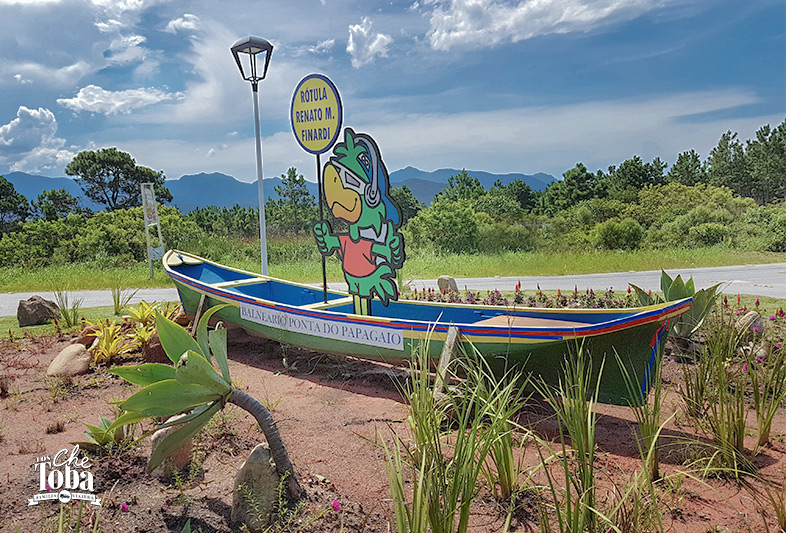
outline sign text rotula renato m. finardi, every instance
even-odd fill
[[[339,133],[342,121],[342,108],[339,94],[332,82],[325,76],[318,74],[312,74],[303,78],[296,88],[292,98],[291,113],[291,123],[295,137],[303,149],[312,154],[318,154],[327,150],[335,141]]]

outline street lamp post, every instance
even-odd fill
[[[251,82],[252,89],[256,142],[256,164],[258,183],[260,233],[261,251],[261,274],[268,275],[268,264],[263,183],[263,169],[261,145],[258,94],[258,82],[265,78],[273,49],[273,45],[265,39],[252,36],[240,39],[232,45],[231,50],[243,79]],[[248,55],[249,75],[245,73],[240,54]],[[257,68],[257,58],[258,54],[264,54],[264,63],[260,73]]]

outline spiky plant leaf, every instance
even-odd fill
[[[175,371],[175,377],[178,382],[186,386],[190,386],[193,384],[199,385],[217,394],[223,398],[227,396],[232,390],[231,384],[226,382],[216,371],[208,360],[196,352],[189,350],[180,359]]]
[[[157,467],[168,457],[183,446],[186,441],[197,433],[212,417],[217,412],[222,408],[224,402],[216,401],[203,411],[164,438],[156,449],[152,453],[147,466],[148,471],[152,471]]]
[[[633,284],[629,284],[634,290],[636,294],[639,304],[643,306],[649,306],[659,302],[655,299],[646,291]]]
[[[196,341],[189,335],[187,331],[174,322],[167,319],[156,311],[156,325],[162,346],[168,357],[173,363],[177,363],[181,355],[189,350],[192,350],[205,356],[202,349]]]
[[[162,380],[171,379],[175,379],[175,370],[173,366],[160,363],[145,363],[147,364],[128,366],[117,366],[111,369],[110,372],[135,385],[144,387]]]
[[[208,332],[209,321],[213,314],[230,305],[228,304],[223,304],[212,307],[204,312],[199,321],[197,329],[197,341],[201,348],[201,352],[210,362],[210,350]]]
[[[231,379],[228,365],[227,344],[227,330],[224,328],[220,328],[209,332],[209,340],[210,348],[222,373],[223,378],[227,383],[231,384]]]
[[[121,409],[145,414],[156,417],[167,417],[222,398],[222,396],[198,384],[184,385],[173,378],[154,383],[141,390],[120,404]]]
[[[105,430],[112,431],[122,426],[136,423],[145,419],[149,416],[143,413],[131,412],[125,412],[120,416],[116,418],[114,422]]]

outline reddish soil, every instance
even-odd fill
[[[383,533],[394,530],[383,453],[370,442],[396,431],[405,433],[405,407],[395,381],[406,378],[401,368],[307,352],[245,335],[236,329],[230,335],[230,371],[238,386],[270,407],[309,498],[297,519],[282,529],[290,531],[361,531]],[[49,338],[0,341],[0,378],[6,377],[7,392],[0,386],[0,531],[55,531],[59,506],[51,501],[28,507],[27,499],[38,491],[33,469],[36,458],[72,448],[71,441],[83,440],[84,423],[97,424],[99,414],[113,419],[113,407],[107,402],[128,397],[136,389],[101,369],[64,384],[45,379],[47,366],[71,338]],[[193,532],[236,531],[240,528],[229,521],[234,473],[254,446],[264,438],[249,415],[229,405],[197,445],[204,460],[186,485],[165,484],[144,471],[150,451],[148,438],[137,449],[90,458],[98,495],[104,499],[100,519],[100,531],[181,531],[189,518]],[[676,475],[697,452],[698,445],[679,442],[700,438],[682,415],[676,395],[666,400],[666,416],[677,413],[664,431],[661,471],[671,480],[658,490],[664,530],[677,532],[778,531],[773,512],[762,492],[762,480],[749,476],[742,482],[712,477],[701,481]],[[630,409],[602,404],[599,409],[596,467],[601,500],[610,498],[614,490],[624,490],[625,482],[642,467],[632,432],[635,425]],[[774,443],[755,458],[760,477],[781,483],[786,466],[785,419],[779,414],[773,429]],[[495,501],[483,479],[473,508],[470,531],[503,532],[506,506]],[[510,525],[513,531],[539,531],[537,501],[549,502],[548,490],[527,490]],[[553,414],[540,402],[531,402],[520,418],[558,446],[559,440]],[[679,363],[667,359],[663,377],[668,381],[679,380]],[[527,465],[539,465],[538,451],[529,446],[523,454]],[[540,469],[528,483],[545,487],[547,480]],[[96,514],[94,509],[84,513],[84,524]],[[332,508],[333,499],[341,503],[339,512]],[[750,451],[755,443],[752,433],[747,443]]]

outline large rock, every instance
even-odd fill
[[[60,310],[56,303],[45,299],[40,296],[35,295],[26,300],[20,300],[18,306],[17,313],[17,317],[20,327],[30,326],[44,324],[53,319],[60,318],[61,315]]]
[[[71,341],[71,344],[79,344],[83,345],[87,348],[90,348],[97,340],[96,333],[100,328],[96,325],[89,326],[83,327],[77,337]]]
[[[181,326],[182,327],[187,327],[191,323],[191,319],[185,312],[181,305],[176,311],[172,317],[172,321]]]
[[[458,292],[458,288],[455,280],[453,277],[446,275],[440,275],[437,280],[437,284],[440,291],[441,292],[445,293],[452,290],[453,291]]]
[[[151,474],[162,479],[172,479],[174,469],[181,471],[190,465],[194,449],[194,440],[191,438],[185,442],[181,448],[168,458],[157,468]],[[181,427],[176,425],[157,430],[151,438],[151,453],[155,451],[164,439],[173,432]],[[171,417],[166,421],[173,421],[188,415],[182,414]]]
[[[83,344],[74,344],[68,346],[61,351],[50,364],[47,370],[47,376],[70,375],[80,375],[88,372],[92,358]]]
[[[251,453],[236,475],[233,491],[233,503],[231,513],[232,522],[244,523],[252,531],[261,531],[269,524],[278,495],[279,478],[269,449],[266,444],[259,444]],[[251,498],[253,507],[249,502]]]
[[[757,311],[749,311],[748,313],[738,319],[735,324],[736,330],[747,339],[757,340],[764,335],[765,323]]]
[[[142,356],[146,363],[162,363],[169,364],[171,362],[163,348],[158,335],[157,331],[155,331],[142,349]]]

